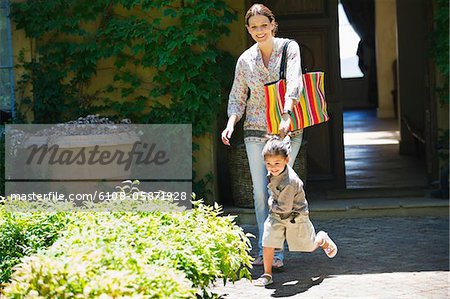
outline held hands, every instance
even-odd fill
[[[289,133],[290,129],[291,119],[289,114],[288,113],[284,113],[281,118],[279,129],[279,132],[280,136],[282,139]]]
[[[289,133],[290,129],[291,119],[290,114],[292,110],[294,104],[292,99],[286,97],[283,110],[283,114],[281,115],[281,119],[279,128],[279,132],[280,136],[282,139]]]

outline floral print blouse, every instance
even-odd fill
[[[247,137],[262,137],[267,131],[265,109],[266,109],[264,88],[264,84],[279,80],[279,75],[283,44],[288,39],[280,38],[274,38],[274,45],[267,68],[264,65],[261,53],[257,43],[242,53],[237,62],[233,84],[229,97],[228,108],[228,116],[237,115],[239,121],[245,112],[244,130]],[[296,103],[303,88],[303,84],[301,74],[301,60],[299,46],[296,41],[290,41],[287,51],[286,88],[286,98],[291,98]],[[247,95],[250,91],[250,96]]]

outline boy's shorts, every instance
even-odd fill
[[[316,235],[314,227],[307,214],[303,214],[295,216],[295,223],[291,223],[292,217],[285,219],[281,219],[279,215],[274,213],[270,213],[264,224],[264,230],[262,243],[263,247],[269,247],[277,249],[283,248],[285,239],[287,240],[289,251],[295,251],[310,252],[314,251],[317,247],[315,240]]]

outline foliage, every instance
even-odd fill
[[[4,195],[5,193],[5,144],[4,125],[0,126],[0,196]]]
[[[189,1],[106,0],[94,1],[78,0],[69,2],[61,0],[15,2],[12,5],[12,18],[20,29],[24,29],[27,36],[36,39],[37,56],[27,62],[22,54],[21,66],[27,71],[19,83],[21,91],[31,85],[33,97],[23,96],[23,102],[35,112],[35,122],[49,123],[66,121],[88,113],[98,113],[112,117],[130,118],[134,123],[193,123],[193,136],[199,136],[211,129],[223,95],[223,86],[230,81],[221,69],[234,62],[231,56],[217,49],[216,42],[230,30],[226,26],[236,18],[235,14],[222,0],[208,1]],[[160,100],[164,97],[170,97],[169,103]]]
[[[441,104],[449,104],[449,4],[448,0],[434,0],[434,4],[435,8],[434,13],[434,28],[431,37],[431,46],[430,53],[435,62],[438,69],[443,76],[443,86],[437,89]]]
[[[21,298],[29,296],[44,298],[98,298],[102,296],[106,298],[126,296],[137,298],[190,298],[212,296],[207,291],[207,287],[218,278],[235,280],[245,277],[249,278],[250,257],[248,253],[250,249],[250,242],[240,227],[236,226],[232,216],[222,216],[220,208],[207,206],[199,202],[195,202],[193,211],[175,212],[122,212],[59,212],[69,220],[56,242],[46,250],[23,259],[16,269],[2,293],[9,298]]]
[[[100,114],[115,119],[129,118],[134,123],[147,123],[192,124],[194,137],[211,131],[231,78],[234,59],[230,54],[218,49],[216,45],[222,36],[229,33],[227,25],[236,19],[235,12],[230,9],[223,0],[206,1],[196,0],[100,0],[96,1],[78,0],[73,1],[55,0],[40,1],[30,0],[12,3],[12,18],[18,29],[23,29],[28,37],[36,41],[31,61],[23,50],[18,61],[25,72],[18,82],[20,108],[23,115],[32,110],[35,123],[57,123],[75,119],[86,114]],[[204,193],[208,178],[198,180],[195,176],[194,191]],[[31,95],[25,91],[32,90]]]
[[[172,268],[161,265],[153,265],[146,263],[142,256],[136,256],[127,247],[122,252],[121,248],[114,248],[120,253],[113,257],[109,252],[110,248],[100,248],[89,251],[72,252],[70,256],[65,255],[61,257],[49,257],[41,254],[26,258],[22,264],[18,266],[14,276],[21,280],[14,280],[5,290],[5,294],[10,298],[21,298],[25,297],[40,298],[145,298],[190,298],[194,297],[195,292],[183,273]]]
[[[448,0],[434,0],[434,26],[431,36],[431,45],[430,52],[438,70],[442,75],[442,79],[438,81],[436,89],[437,96],[441,105],[445,109],[447,109],[450,102],[449,89],[449,4]],[[448,177],[449,141],[449,136],[448,123],[447,128],[439,129],[437,144],[438,156],[441,162],[441,174],[447,172]]]
[[[22,257],[35,253],[40,249],[50,246],[57,238],[59,233],[67,224],[67,219],[64,214],[56,213],[12,213],[5,211],[4,206],[0,204],[0,284],[7,282],[10,277],[12,271],[12,267],[18,263]]]

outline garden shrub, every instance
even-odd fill
[[[218,278],[233,281],[243,277],[250,277],[249,269],[251,259],[249,255],[250,243],[242,228],[235,225],[231,216],[221,216],[220,207],[212,207],[196,202],[193,211],[177,212],[111,212],[105,213],[67,212],[70,221],[58,240],[46,250],[23,260],[11,278],[11,282],[3,291],[8,298],[20,298],[33,295],[37,298],[107,298],[127,296],[135,298],[191,298],[208,296],[207,287]]]
[[[4,126],[0,126],[0,196],[3,196],[5,193],[5,145],[5,136],[3,132],[3,130]]]
[[[12,213],[5,210],[5,206],[0,203],[0,285],[8,281],[11,274],[11,268],[19,262],[22,257],[35,253],[40,249],[50,246],[57,238],[60,231],[67,225],[68,221],[67,215],[60,213],[39,212],[35,213],[16,212]]]
[[[23,263],[18,266],[14,276],[19,279],[7,286],[3,293],[9,298],[23,298],[29,296],[33,298],[53,298],[57,299],[72,298],[189,298],[195,297],[195,289],[191,287],[191,283],[186,278],[183,272],[162,265],[151,265],[133,256],[128,248],[119,251],[121,260],[111,261],[112,256],[108,249],[99,247],[95,250],[77,251],[67,255],[56,257],[52,256],[38,255],[26,258]]]

